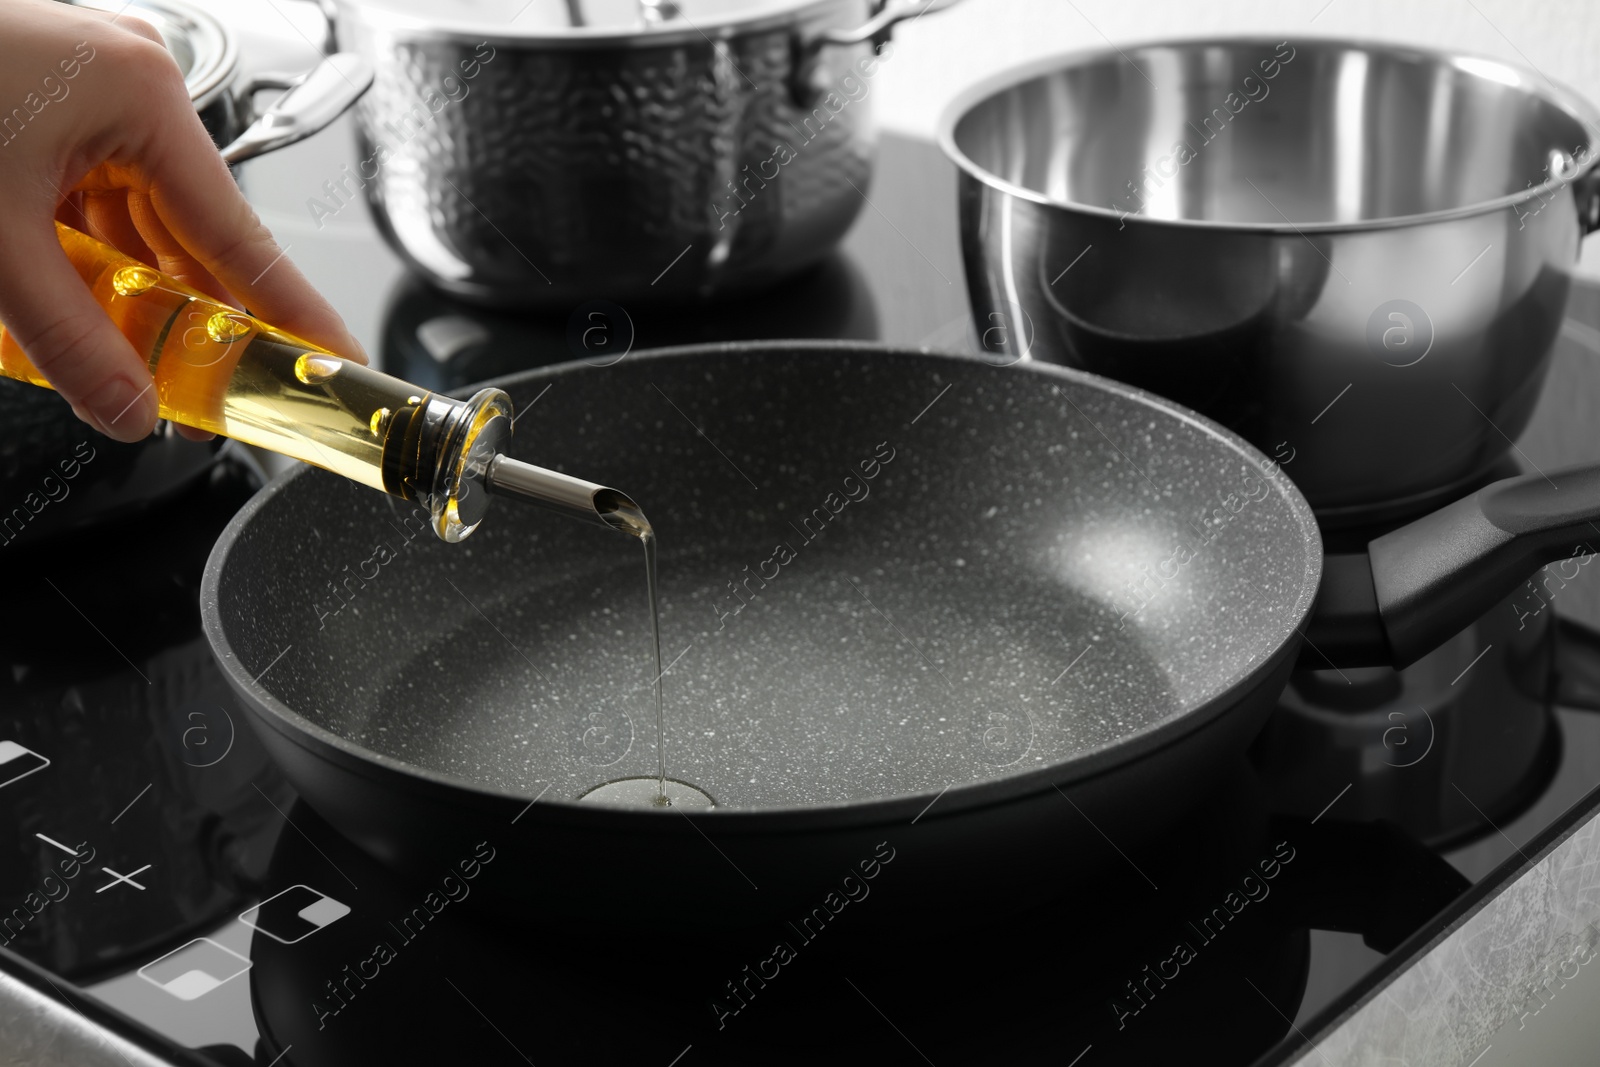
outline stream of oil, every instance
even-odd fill
[[[684,781],[666,778],[665,769],[665,747],[663,677],[658,590],[657,541],[654,529],[635,503],[620,497],[603,505],[597,500],[601,517],[612,526],[639,539],[645,552],[647,586],[651,613],[655,671],[653,684],[656,716],[658,774],[652,778],[624,778],[600,785],[583,794],[579,800],[633,807],[644,805],[658,808],[703,809],[716,807],[714,799],[703,790]]]
[[[629,502],[617,504],[602,516],[613,526],[639,539],[643,547],[645,558],[647,588],[651,615],[655,670],[653,683],[656,721],[658,764],[657,792],[653,802],[656,806],[670,806],[666,790],[664,733],[663,663],[662,659],[658,595],[657,540],[653,527],[636,504]]]

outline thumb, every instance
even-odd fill
[[[7,281],[0,289],[0,320],[39,372],[65,398],[80,418],[115,440],[132,442],[152,432],[159,408],[151,373],[94,298],[61,247],[50,219],[41,226],[11,226],[0,237],[0,277]]]

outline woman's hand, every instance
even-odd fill
[[[181,73],[155,31],[142,21],[44,0],[5,0],[0,5],[0,321],[81,419],[117,440],[133,441],[150,434],[158,414],[151,373],[85,287],[58,244],[53,222],[57,218],[227,303],[245,307],[265,321],[353,358],[365,358],[337,314],[285,257],[244,198],[193,108]]]

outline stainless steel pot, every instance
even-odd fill
[[[24,516],[6,510],[0,520],[0,547],[36,541],[55,532],[96,521],[172,491],[210,466],[223,442],[198,443],[183,439],[164,421],[150,438],[128,445],[103,438],[77,420],[55,393],[0,379],[0,455],[0,487],[8,508],[49,496],[52,503]],[[226,159],[233,164],[296,142],[320,130],[350,106],[371,82],[371,71],[358,55],[335,55],[300,75],[241,75],[238,44],[232,32],[213,15],[183,0],[103,0],[79,5],[131,14],[157,28],[182,71],[197,113]],[[255,106],[257,94],[270,89],[287,90],[264,112]],[[66,486],[62,473],[70,469],[82,480]]]
[[[1595,177],[1597,112],[1590,104],[1535,72],[1488,59],[1355,41],[1170,41],[1054,59],[980,85],[946,111],[941,144],[960,168],[961,231],[968,286],[985,346],[1004,359],[1033,358],[1089,369],[1162,393],[1224,422],[1279,459],[1329,527],[1382,520],[1454,496],[1504,454],[1531,417],[1563,311],[1581,237],[1600,219]]]
[[[378,73],[375,87],[358,108],[362,160],[329,196],[353,196],[363,189],[381,230],[398,253],[431,283],[471,301],[511,306],[566,305],[585,298],[665,301],[755,289],[819,260],[847,230],[864,202],[872,166],[871,82],[886,61],[891,26],[954,0],[570,0],[478,0],[448,9],[419,0],[330,0],[340,45],[368,56]]]

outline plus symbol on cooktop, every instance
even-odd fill
[[[105,873],[112,876],[113,881],[96,890],[97,895],[115,886],[124,883],[142,891],[146,888],[134,879],[134,877],[151,868],[153,864],[147,864],[127,874],[120,874],[107,866],[100,869]]]

